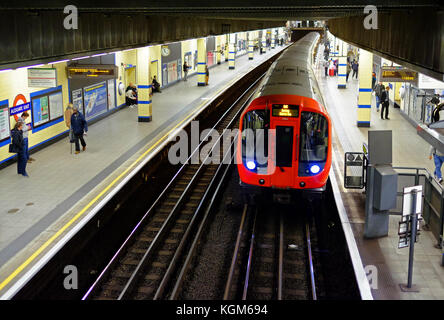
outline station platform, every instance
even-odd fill
[[[380,114],[376,111],[374,95],[372,104],[370,128],[357,127],[357,113],[358,79],[349,78],[346,89],[338,89],[338,77],[325,77],[323,68],[318,63],[322,57],[318,56],[315,73],[327,108],[333,124],[333,136],[334,162],[330,175],[330,179],[334,177],[346,217],[343,221],[344,230],[349,230],[351,238],[355,242],[363,266],[375,266],[377,271],[376,277],[377,281],[370,284],[372,297],[377,300],[422,299],[444,299],[444,269],[441,265],[442,250],[435,247],[438,241],[431,231],[422,230],[415,246],[413,276],[413,284],[419,288],[419,292],[402,292],[399,285],[407,283],[409,248],[398,249],[398,224],[400,216],[390,215],[389,236],[377,239],[365,239],[363,235],[365,218],[365,196],[362,190],[345,189],[343,185],[344,177],[344,152],[362,152],[362,144],[367,142],[368,130],[392,130],[393,156],[393,167],[401,167],[424,168],[433,174],[434,168],[433,160],[429,160],[429,144],[418,134],[416,129],[391,102],[389,116],[390,120],[380,120]],[[322,45],[318,52],[323,52]]]
[[[76,155],[70,152],[71,148],[67,138],[53,144],[33,154],[36,161],[27,165],[28,178],[17,175],[16,163],[0,170],[0,201],[2,205],[0,209],[0,299],[10,299],[29,277],[37,272],[51,256],[69,240],[126,182],[168,142],[169,134],[185,126],[218,96],[235,82],[260,64],[287,47],[276,47],[261,55],[255,52],[254,60],[248,60],[247,54],[236,58],[236,68],[228,71],[228,62],[210,68],[209,85],[205,87],[197,87],[197,77],[190,75],[187,82],[181,81],[162,90],[162,93],[154,93],[152,122],[146,123],[137,122],[137,109],[125,108],[90,126],[86,137],[87,147],[86,151]]]

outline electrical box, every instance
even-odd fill
[[[391,209],[396,208],[397,194],[397,185],[398,173],[389,165],[381,165],[375,166],[374,179],[374,188],[373,207],[380,211],[390,210]]]

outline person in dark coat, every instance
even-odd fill
[[[26,177],[30,177],[29,176],[26,171],[27,158],[25,150],[25,144],[23,136],[22,128],[24,123],[20,121],[16,123],[14,128],[11,132],[12,142],[14,152],[17,152],[18,157],[17,166],[17,170],[18,174],[20,174]]]
[[[73,107],[73,113],[71,117],[71,127],[73,131],[75,142],[75,154],[78,154],[80,152],[79,139],[82,145],[82,150],[85,151],[86,149],[86,143],[84,140],[83,135],[85,131],[85,134],[88,130],[87,123],[83,115],[78,111],[77,107]]]
[[[154,76],[152,82],[152,84],[153,92],[157,92],[161,93],[160,87],[160,83],[157,81],[156,76]]]
[[[352,77],[353,78],[354,76],[357,80],[358,76],[358,71],[359,65],[357,61],[355,60],[353,60],[352,67],[353,72]]]
[[[384,119],[383,115],[385,109],[385,119],[388,120],[389,120],[388,116],[389,112],[389,93],[390,87],[388,86],[387,85],[386,90],[382,91],[381,96],[381,101],[382,105],[381,112],[381,119]]]

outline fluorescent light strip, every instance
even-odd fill
[[[88,58],[91,56],[84,56],[86,57],[82,57],[71,59],[74,61],[75,60],[79,60]]]
[[[5,70],[0,70],[0,73],[3,73],[14,70],[12,69],[3,69]]]
[[[18,70],[30,68],[34,68],[39,67],[45,65],[43,64],[40,64],[36,65],[27,66],[16,68],[16,70]]]
[[[52,62],[47,63],[49,64],[55,64],[69,61],[69,59],[65,59],[65,60],[56,61]]]
[[[90,57],[94,57],[106,55],[108,53],[103,53],[99,54],[93,55]]]

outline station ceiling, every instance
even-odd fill
[[[333,34],[346,41],[386,57],[401,64],[406,64],[443,81],[444,69],[444,11],[440,1],[384,0],[194,0],[148,0],[142,1],[130,0],[120,1],[113,0],[43,1],[21,0],[0,3],[0,29],[9,31],[0,36],[0,68],[10,67],[85,54],[181,40],[211,35],[283,26],[287,20],[325,20]],[[79,30],[64,30],[62,26],[64,17],[63,9],[68,3],[77,7],[79,14]],[[363,30],[364,8],[369,4],[377,7],[381,26],[376,31]]]

